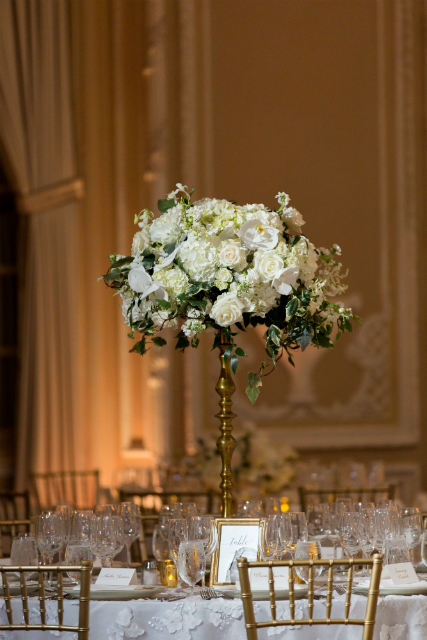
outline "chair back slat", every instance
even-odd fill
[[[59,626],[63,624],[64,607],[63,588],[63,575],[61,571],[60,573],[59,571],[57,580],[58,592],[58,618]]]
[[[351,563],[348,570],[347,579],[346,593],[345,608],[345,619],[347,623],[350,611],[351,599],[352,588],[353,576],[353,559],[350,560]]]
[[[271,613],[273,621],[277,620],[276,619],[276,603],[275,596],[274,579],[274,575],[273,571],[272,562],[270,561],[268,570],[269,576],[269,589],[270,605]]]
[[[25,624],[29,624],[29,612],[28,599],[26,581],[24,572],[21,572],[20,576],[21,592],[23,611],[24,618]]]
[[[257,640],[257,629],[270,627],[304,625],[358,625],[363,626],[363,640],[372,640],[375,621],[383,556],[377,553],[373,558],[349,559],[269,561],[248,562],[246,558],[237,558],[243,606],[248,640]],[[268,567],[269,575],[269,588],[271,615],[271,621],[256,622],[255,618],[249,574],[249,570],[256,567]],[[365,617],[361,619],[350,619],[350,614],[354,567],[362,567],[367,565],[372,567],[371,577]],[[274,578],[273,573],[274,567],[289,567],[289,619],[276,619],[276,599],[274,591]],[[340,567],[344,566],[348,567],[347,588],[344,611],[344,618],[333,619],[331,615],[332,609],[333,572],[334,566]],[[294,572],[296,567],[303,567],[308,569],[308,617],[300,620],[295,620],[295,603]],[[313,618],[314,610],[314,573],[316,569],[322,567],[328,569],[326,608],[326,617],[318,618]]]
[[[3,595],[5,601],[7,616],[10,624],[13,624],[13,617],[11,601],[10,595],[9,586],[7,575],[7,571],[3,568],[1,572],[2,573]]]
[[[10,555],[12,543],[13,538],[19,533],[29,533],[31,526],[31,520],[0,520],[0,558],[5,558],[5,550],[4,539],[7,538],[8,540],[8,548],[6,544]]]
[[[39,567],[39,605],[41,622],[42,626],[46,624],[46,609],[45,588],[44,582],[45,580],[44,574]]]
[[[327,587],[326,602],[326,617],[329,622],[331,618],[332,606],[333,584],[333,561],[331,561],[328,571]]]
[[[289,572],[288,576],[289,584],[289,600],[290,614],[291,620],[295,620],[295,598],[294,579],[294,575],[293,562],[291,561],[289,565]]]
[[[309,620],[312,620],[313,616],[313,612],[314,604],[313,606],[314,596],[314,585],[313,568],[313,564],[310,564],[308,572],[308,610]]]

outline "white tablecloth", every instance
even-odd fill
[[[207,601],[196,596],[171,603],[139,600],[127,601],[92,601],[90,612],[90,640],[246,640],[242,605],[240,599],[231,600],[220,598]],[[379,599],[374,638],[378,640],[425,640],[427,636],[427,596],[388,596]],[[276,639],[299,640],[362,640],[362,627],[326,626],[282,627],[259,630],[258,635],[260,640]],[[0,632],[0,640],[47,640],[53,636],[61,636],[60,640],[76,640],[78,634],[53,632]],[[65,600],[65,624],[77,624],[78,601]],[[352,595],[351,617],[362,617],[366,606],[366,597]],[[269,620],[269,602],[256,602],[255,607],[257,620]],[[344,596],[337,596],[333,605],[333,616],[339,617],[344,611]],[[57,621],[57,602],[47,601],[48,622]],[[307,617],[307,600],[298,600],[296,604],[297,618]],[[38,600],[30,600],[31,620],[39,624]],[[289,616],[289,604],[284,601],[278,603],[278,618]],[[20,599],[13,599],[14,622],[18,622],[22,611]],[[325,600],[315,602],[315,616],[325,616]],[[4,600],[0,600],[0,624],[7,624]]]

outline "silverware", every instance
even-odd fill
[[[203,599],[208,600],[221,597],[220,596],[214,589],[210,588],[202,587],[201,590],[200,594],[202,598]]]

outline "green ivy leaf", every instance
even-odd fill
[[[191,306],[193,306],[199,308],[203,311],[205,311],[207,305],[207,301],[203,300],[191,300],[190,302]]]
[[[159,349],[166,345],[167,343],[167,342],[164,338],[158,337],[153,337],[152,340],[153,344]]]
[[[300,344],[302,352],[303,351],[304,351],[310,343],[312,340],[314,332],[311,326],[307,327],[307,329],[306,327],[298,337],[296,337],[296,341]]]
[[[146,340],[144,336],[139,342],[138,342],[130,349],[129,353],[135,352],[142,356],[143,355],[147,352],[146,345]]]
[[[287,303],[286,308],[286,321],[290,321],[295,314],[298,309],[299,305],[299,303],[298,298],[294,297]]]
[[[193,296],[200,292],[202,290],[209,290],[211,285],[207,282],[195,282],[197,283],[193,283],[187,291],[187,296]]]
[[[126,256],[112,263],[111,268],[118,268],[125,265],[129,264],[134,261],[134,257],[132,256]]]
[[[232,344],[231,346],[230,344],[226,349],[224,353],[224,361],[227,362],[231,355],[233,348]]]
[[[236,355],[232,355],[231,358],[230,362],[231,364],[231,368],[234,374],[235,374],[237,369],[238,363],[238,358]]]
[[[246,389],[246,393],[250,400],[252,404],[254,404],[260,392],[259,386],[260,388],[262,385],[262,381],[259,375],[258,375],[252,371],[248,373],[248,385]]]
[[[277,346],[280,347],[281,336],[281,332],[279,328],[275,325],[271,325],[268,330],[268,336],[271,341]]]
[[[168,255],[169,255],[175,250],[176,246],[177,243],[175,242],[173,243],[171,243],[164,246],[163,251]]]
[[[235,351],[236,355],[243,357],[247,357],[247,355],[243,349],[239,347],[237,347]]]
[[[157,304],[161,309],[168,310],[171,308],[171,304],[170,301],[156,299],[156,302]]]
[[[190,346],[190,342],[186,336],[185,335],[183,331],[180,331],[177,335],[176,337],[178,338],[177,343],[175,347],[176,350],[183,350],[188,347]]]
[[[176,206],[176,204],[175,200],[171,199],[159,199],[158,202],[158,208],[161,213],[166,213],[167,210],[175,206]]]

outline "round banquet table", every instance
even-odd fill
[[[124,640],[128,639],[161,640],[246,640],[246,634],[241,600],[219,598],[204,600],[199,596],[194,596],[173,602],[162,602],[151,600],[107,601],[90,601],[90,640]],[[379,599],[374,636],[375,640],[425,640],[427,636],[427,596],[388,596]],[[362,627],[330,626],[317,626],[281,627],[258,630],[259,640],[274,638],[292,640],[362,640]],[[56,635],[61,640],[77,640],[77,634],[53,631],[13,631],[0,631],[0,640],[45,640]],[[65,617],[64,624],[77,624],[78,612],[78,600],[64,600]],[[358,595],[352,595],[351,618],[363,617],[366,605],[366,597]],[[255,602],[256,620],[270,620],[269,602]],[[57,602],[51,599],[47,603],[47,623],[57,623]],[[332,615],[336,618],[343,614],[345,596],[334,596]],[[30,598],[30,622],[39,623],[39,606],[37,598]],[[307,618],[307,600],[297,600],[296,605],[296,619]],[[289,602],[280,600],[277,604],[277,619],[289,617]],[[22,608],[21,599],[12,599],[14,622],[20,622],[22,618]],[[324,617],[326,605],[324,600],[315,600],[314,617]],[[7,619],[4,600],[0,600],[0,624],[7,624]]]

